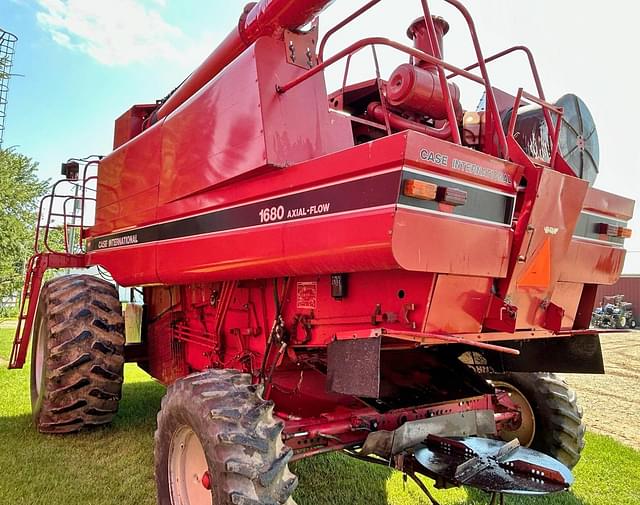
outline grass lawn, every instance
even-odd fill
[[[112,426],[65,437],[39,435],[31,425],[27,367],[19,372],[6,369],[14,329],[4,327],[0,333],[0,504],[57,505],[151,505],[155,503],[153,471],[153,431],[163,389],[134,365],[127,365],[124,392],[119,414]],[[411,481],[404,485],[401,473],[353,460],[341,454],[331,454],[296,463],[292,469],[301,479],[295,497],[299,505],[413,505],[430,503]],[[506,503],[513,505],[640,505],[640,453],[603,436],[588,434],[583,458],[575,470],[576,482],[571,493],[536,499],[508,497]],[[473,490],[455,489],[433,492],[443,505],[487,504],[487,496]]]

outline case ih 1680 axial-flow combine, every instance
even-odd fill
[[[109,422],[118,410],[124,361],[134,361],[168,387],[158,418],[155,453],[158,499],[160,504],[289,504],[298,479],[287,469],[290,461],[336,450],[399,469],[411,477],[429,475],[438,486],[471,485],[492,493],[495,502],[508,492],[545,493],[566,489],[584,443],[584,427],[574,394],[553,372],[603,373],[598,333],[588,328],[597,286],[616,282],[622,267],[634,202],[590,187],[598,170],[598,139],[590,113],[579,98],[568,94],[553,105],[546,100],[531,53],[520,45],[486,58],[482,54],[472,19],[460,1],[449,0],[467,23],[478,61],[462,69],[441,59],[447,21],[431,15],[427,0],[419,2],[424,14],[407,28],[413,47],[381,37],[364,38],[328,58],[323,54],[327,39],[380,1],[372,0],[318,39],[317,17],[329,0],[264,0],[247,6],[229,37],[171,94],[157,104],[136,105],[116,120],[114,151],[104,158],[64,163],[69,193],[62,181],[44,203],[34,255],[28,265],[22,313],[10,366],[22,367],[32,331],[32,408],[39,431],[62,434]],[[92,275],[64,275],[41,285],[46,269],[96,267],[107,270],[119,286],[140,287],[144,297],[141,343],[127,343],[116,287]],[[508,93],[492,86],[487,65],[516,51],[527,57],[536,90]],[[337,62],[346,63],[363,48],[371,58],[371,78],[327,94],[323,71]],[[485,94],[481,111],[464,111],[456,78],[479,83]],[[382,45],[404,54],[407,60],[384,80],[378,67]],[[51,250],[50,227],[54,220],[65,225],[65,251]],[[87,227],[86,211],[95,207],[95,223]]]

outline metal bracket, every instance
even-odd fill
[[[286,52],[287,62],[304,69],[308,69],[312,68],[318,64],[316,49],[318,38],[319,25],[316,17],[316,19],[309,30],[304,32],[298,31],[284,30],[284,39],[286,46]]]
[[[495,295],[492,296],[487,314],[484,320],[483,325],[486,329],[514,333],[516,329],[517,311],[517,307],[508,303]]]
[[[547,329],[556,333],[560,331],[562,325],[562,321],[564,317],[565,309],[549,301],[546,301],[540,306],[545,309],[544,320],[542,326]]]

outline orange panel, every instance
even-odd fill
[[[551,280],[551,248],[549,238],[546,238],[543,243],[541,248],[536,254],[534,259],[529,265],[521,277],[517,281],[517,286],[536,287],[548,288]]]

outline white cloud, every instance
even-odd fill
[[[153,61],[179,61],[182,52],[180,48],[184,48],[188,43],[182,31],[164,20],[157,8],[164,6],[164,0],[75,0],[38,0],[39,10],[36,15],[39,25],[48,32],[54,41],[64,47],[84,53],[101,63],[107,65],[123,65]]]

